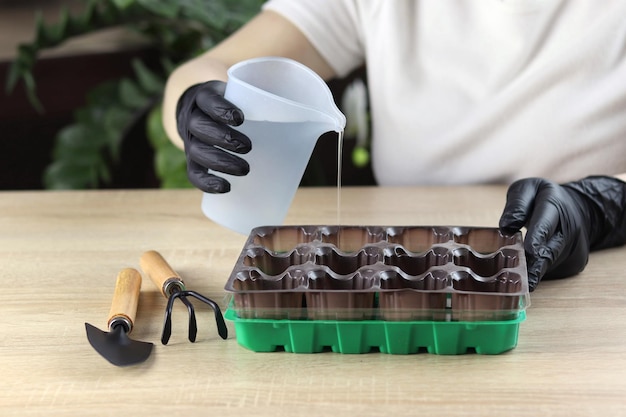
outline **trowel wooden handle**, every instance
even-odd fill
[[[161,291],[164,296],[169,298],[172,293],[179,291],[184,290],[184,283],[180,277],[171,267],[159,252],[152,250],[144,253],[140,259],[140,264],[142,269],[150,278]]]
[[[130,268],[126,268],[119,272],[116,282],[112,304],[109,314],[108,323],[110,329],[111,325],[121,321],[128,326],[127,332],[130,333],[134,324],[137,310],[140,291],[142,279],[140,274],[136,269]]]

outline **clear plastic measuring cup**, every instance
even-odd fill
[[[331,131],[342,132],[345,126],[345,117],[336,106],[327,84],[312,70],[296,61],[279,57],[264,57],[247,60],[236,64],[229,69],[225,97],[240,108],[244,114],[244,123],[236,128],[248,136],[252,142],[252,151],[242,156],[250,165],[249,175],[241,177],[217,173],[231,182],[231,191],[223,194],[204,194],[201,205],[203,213],[212,220],[226,227],[243,234],[249,234],[253,227],[268,225],[281,225],[287,213],[318,138],[324,133]]]

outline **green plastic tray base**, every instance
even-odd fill
[[[241,346],[256,352],[271,352],[279,350],[296,353],[316,353],[326,351],[330,348],[334,352],[348,354],[360,354],[375,351],[391,354],[411,354],[426,351],[433,354],[455,355],[473,352],[480,354],[499,354],[512,349],[517,345],[519,325],[526,317],[525,312],[521,311],[516,319],[507,321],[479,321],[473,322],[435,321],[412,321],[408,322],[373,320],[367,321],[297,320],[244,319],[238,318],[232,309],[226,309],[225,318],[234,322],[237,341]]]

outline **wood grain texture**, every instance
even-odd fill
[[[188,287],[213,299],[224,309],[228,300],[223,288],[247,237],[215,225],[200,212],[201,193],[193,190],[125,190],[117,191],[0,192],[0,272],[5,288],[0,294],[2,317],[0,324],[0,416],[206,416],[416,416],[626,416],[626,249],[622,247],[593,253],[584,272],[569,279],[543,282],[532,295],[527,319],[520,327],[518,347],[498,356],[475,355],[441,356],[424,353],[404,356],[373,353],[359,355],[267,353],[251,353],[237,344],[231,322],[229,340],[223,341],[216,332],[212,310],[197,307],[198,341],[192,344],[186,338],[188,315],[181,302],[174,306],[172,338],[166,347],[159,343],[166,300],[150,279],[143,279],[133,338],[156,343],[148,361],[125,369],[112,366],[92,349],[84,335],[84,321],[104,329],[117,272],[126,267],[136,268],[144,251],[157,249],[184,279]],[[437,188],[343,188],[341,199],[341,223],[357,225],[447,225],[496,226],[505,200],[505,187],[488,186]],[[335,188],[308,188],[299,190],[285,224],[335,224],[337,217]]]
[[[162,294],[167,298],[171,295],[171,290],[168,290],[168,283],[172,281],[175,283],[174,285],[177,291],[184,289],[184,284],[181,277],[180,277],[158,251],[150,250],[142,254],[140,260],[141,269],[152,281],[157,287],[161,289]]]
[[[118,273],[114,290],[114,293],[108,317],[107,325],[110,330],[113,321],[119,318],[123,318],[129,326],[125,332],[129,333],[132,331],[138,307],[142,278],[139,272],[133,268],[125,268]]]

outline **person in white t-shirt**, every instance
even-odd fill
[[[167,82],[163,110],[164,126],[172,141],[186,150],[190,182],[205,192],[229,192],[230,184],[218,174],[253,175],[244,159],[237,156],[251,150],[248,137],[231,128],[242,123],[246,115],[223,98],[227,69],[234,63],[257,56],[284,56],[305,64],[327,80],[343,76],[365,64],[372,122],[372,167],[378,185],[510,183],[499,227],[510,231],[527,227],[525,246],[531,290],[544,278],[573,276],[585,267],[590,251],[625,244],[626,238],[626,143],[626,1],[606,0],[599,8],[594,0],[491,0],[443,1],[411,0],[269,0],[255,18],[219,45],[176,69]]]

